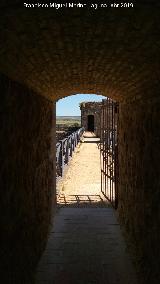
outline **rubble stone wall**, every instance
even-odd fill
[[[160,168],[159,164],[160,158],[160,153],[159,149],[160,145],[160,99],[154,97],[147,100],[133,101],[121,104],[119,110],[119,204],[118,211],[121,223],[124,225],[127,235],[136,249],[138,267],[144,272],[143,274],[144,278],[142,283],[160,283],[159,262],[160,264],[160,247],[159,243],[160,237],[160,231],[159,227],[160,221],[160,207],[159,203],[160,199]]]
[[[100,134],[100,121],[102,108],[102,103],[100,102],[83,102],[80,107],[81,111],[81,123],[82,127],[84,127],[87,132],[88,128],[88,117],[89,115],[93,115],[94,117],[94,132],[99,138]]]
[[[0,90],[1,96],[0,111],[1,131],[0,138],[1,150],[0,155],[1,159],[0,170],[0,226],[1,230],[0,257],[0,271],[2,283],[32,283],[32,274],[43,250],[47,239],[52,209],[55,204],[55,183],[54,179],[55,173],[55,151],[53,129],[55,129],[55,109],[53,103],[38,95],[25,87],[10,80],[1,74],[0,79]]]

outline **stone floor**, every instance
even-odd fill
[[[98,146],[98,142],[92,143],[81,143],[81,145],[76,151],[62,180],[57,185],[58,194],[57,201],[58,202],[57,211],[46,249],[41,259],[37,270],[36,281],[37,284],[47,283],[48,284],[137,284],[136,275],[129,255],[126,249],[125,243],[118,223],[114,211],[108,202],[100,192],[100,158]]]
[[[130,258],[127,252],[123,238],[112,208],[60,208],[57,212],[53,228],[49,238],[47,246],[43,256],[39,264],[37,276],[37,284],[43,283],[54,284],[89,284],[93,283],[98,284],[135,284],[136,282],[134,270],[132,266]]]

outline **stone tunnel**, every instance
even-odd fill
[[[55,130],[56,118],[55,105],[57,100],[63,97],[79,93],[92,93],[107,96],[119,102],[119,179],[118,183],[119,197],[118,216],[127,238],[131,241],[135,250],[139,267],[143,272],[143,283],[159,284],[160,278],[159,266],[160,260],[160,208],[159,204],[160,196],[160,169],[159,165],[160,153],[159,149],[160,139],[159,129],[160,125],[160,28],[159,24],[160,8],[158,1],[146,1],[140,0],[134,3],[134,8],[108,8],[90,9],[86,8],[58,9],[25,8],[23,3],[18,0],[14,2],[7,0],[0,3],[0,45],[0,86],[1,98],[0,109],[1,133],[0,137],[1,151],[1,179],[0,206],[1,213],[0,271],[2,283],[32,283],[32,277],[39,259],[44,249],[56,203],[55,166]]]

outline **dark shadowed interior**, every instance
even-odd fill
[[[55,104],[58,99],[78,93],[92,93],[107,96],[119,102],[119,179],[118,184],[119,194],[118,217],[127,237],[131,242],[135,250],[139,269],[144,272],[142,282],[146,284],[151,283],[156,284],[160,282],[159,264],[160,260],[160,248],[159,244],[160,234],[160,169],[159,165],[160,155],[159,147],[160,141],[160,36],[159,13],[160,4],[156,1],[148,1],[138,0],[133,9],[65,9],[61,10],[49,9],[26,9],[21,1],[6,1],[1,1],[0,8],[0,94],[1,98],[0,109],[1,133],[0,137],[1,151],[1,179],[0,203],[1,217],[0,270],[2,283],[32,283],[34,272],[47,240],[52,217],[56,206],[55,197],[56,190],[55,183],[56,178],[55,169],[55,145],[56,117]]]

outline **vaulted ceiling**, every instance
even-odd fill
[[[140,3],[134,4],[134,8],[100,8],[96,9],[88,8],[65,8],[61,9],[47,8],[25,8],[22,2],[16,1],[12,5],[10,1],[1,2],[0,17],[0,71],[14,80],[26,85],[47,98],[53,100],[77,93],[96,93],[106,95],[118,100],[131,97],[150,96],[154,91],[154,95],[159,95],[160,63],[160,31],[159,18],[160,14],[159,5],[154,1],[136,1]]]

